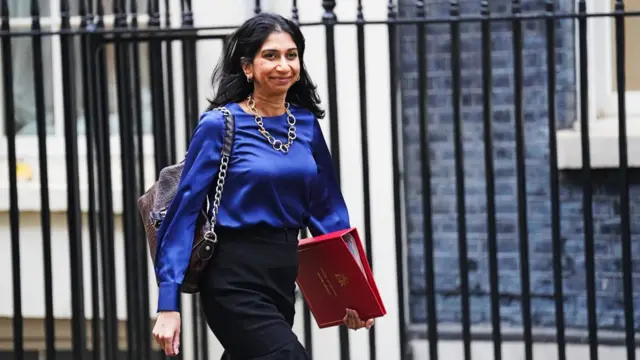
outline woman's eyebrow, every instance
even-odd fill
[[[262,50],[262,52],[269,51],[278,51],[278,49],[272,48],[266,48]],[[286,49],[285,51],[289,51],[296,50],[296,51],[298,50],[297,47],[293,47],[293,48]]]

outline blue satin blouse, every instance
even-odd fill
[[[307,228],[315,236],[350,227],[349,214],[335,175],[329,151],[317,119],[310,111],[292,105],[290,110],[295,117],[297,136],[287,154],[274,150],[258,130],[253,115],[246,113],[236,102],[226,106],[235,116],[235,137],[217,220],[217,225],[232,228],[241,228],[256,225],[266,225],[278,228]],[[219,168],[224,130],[224,116],[218,111],[210,111],[203,114],[193,134],[185,160],[183,174],[176,194],[157,233],[158,245],[155,268],[159,284],[158,311],[178,311],[179,288],[189,261],[197,216],[205,201],[208,191],[212,199],[215,192],[215,181]],[[289,126],[284,115],[263,118],[264,126],[276,139],[286,140]]]

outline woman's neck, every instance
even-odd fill
[[[267,95],[262,93],[258,91],[254,91],[252,96],[255,102],[255,105],[259,112],[263,116],[277,116],[283,114],[285,111],[285,107],[286,93],[282,95]]]

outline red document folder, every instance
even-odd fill
[[[300,258],[297,282],[320,329],[342,324],[347,308],[356,310],[363,321],[385,315],[386,311],[374,279],[356,228],[351,228],[319,236],[300,240],[298,248]]]

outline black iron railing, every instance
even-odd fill
[[[317,1],[324,13],[317,22],[301,24],[302,28],[322,26],[325,30],[327,83],[331,151],[338,173],[344,152],[340,147],[336,66],[336,28],[356,28],[361,143],[364,234],[372,232],[370,149],[368,138],[372,120],[367,84],[366,29],[380,24],[387,27],[388,38],[388,57],[390,118],[375,121],[390,121],[392,156],[396,270],[399,308],[391,310],[399,316],[399,360],[409,357],[410,329],[413,290],[404,288],[408,254],[402,250],[408,245],[403,235],[408,216],[420,217],[423,271],[418,292],[426,301],[424,320],[430,360],[444,358],[438,340],[453,337],[462,341],[465,359],[472,359],[471,342],[482,335],[473,329],[472,298],[483,292],[472,289],[470,277],[470,257],[466,181],[464,92],[469,87],[462,75],[462,28],[467,24],[479,24],[481,56],[476,61],[481,73],[479,84],[482,134],[478,139],[484,152],[485,200],[483,209],[488,263],[489,332],[485,334],[493,344],[494,358],[501,360],[503,341],[523,341],[526,360],[532,360],[535,341],[555,341],[559,360],[566,360],[566,343],[584,341],[568,336],[565,318],[561,178],[557,160],[558,92],[557,21],[574,21],[576,34],[578,106],[583,165],[580,174],[583,228],[587,322],[585,327],[591,360],[598,358],[599,333],[594,213],[594,171],[590,165],[590,142],[589,47],[588,22],[598,18],[613,18],[617,93],[625,95],[625,23],[640,16],[640,11],[625,11],[625,3],[618,0],[611,12],[589,12],[586,0],[579,0],[574,11],[558,11],[556,1],[546,0],[542,11],[522,11],[528,0],[496,1],[510,10],[494,12],[488,0],[477,0],[477,13],[462,13],[461,6],[472,1],[449,1],[446,15],[430,16],[428,6],[444,1],[389,1],[385,20],[365,20],[367,3],[358,0],[355,21],[342,21],[336,17],[336,1]],[[196,46],[200,40],[224,40],[232,26],[195,27],[192,0],[181,0],[180,27],[172,27],[169,11],[160,12],[160,0],[111,0],[112,9],[105,9],[105,2],[80,0],[72,14],[69,0],[60,0],[60,28],[42,27],[41,1],[30,0],[30,28],[19,29],[9,26],[17,1],[0,0],[0,46],[2,58],[2,101],[8,164],[13,293],[13,357],[25,359],[23,292],[21,250],[17,141],[22,136],[18,130],[15,84],[24,79],[16,77],[12,53],[17,39],[31,39],[37,148],[39,156],[40,206],[45,290],[44,351],[48,360],[57,359],[54,307],[50,181],[44,64],[50,55],[43,52],[43,40],[59,37],[60,45],[63,136],[65,148],[68,235],[72,302],[72,358],[117,360],[121,355],[117,299],[126,296],[126,355],[130,359],[151,359],[160,353],[152,347],[149,313],[148,256],[135,200],[145,189],[145,179],[156,177],[160,169],[177,161],[181,139],[177,138],[175,101],[183,101],[186,141],[198,122],[200,98]],[[555,333],[550,339],[536,336],[532,308],[530,236],[528,204],[525,119],[524,24],[528,21],[541,21],[546,35],[546,62],[539,67],[545,72],[548,143],[548,177],[552,287]],[[434,154],[429,144],[434,123],[429,97],[430,26],[441,25],[447,29],[452,141],[455,202],[450,205],[458,222],[454,230],[458,256],[460,315],[461,332],[450,332],[440,327],[442,310],[438,309],[438,283],[434,204],[438,199],[432,188]],[[511,28],[512,90],[515,188],[516,230],[521,294],[508,294],[500,289],[500,261],[495,144],[494,79],[492,28],[500,22]],[[625,338],[612,344],[625,347],[627,360],[635,360],[637,326],[634,318],[639,296],[634,294],[634,272],[632,239],[630,190],[632,184],[627,141],[626,96],[618,96],[619,165],[617,169],[620,228],[623,323],[619,331]],[[411,214],[405,205],[407,176],[402,172],[407,128],[404,79],[409,71],[417,72],[415,113],[418,120],[420,206]],[[126,295],[116,291],[115,214],[111,138],[119,137],[122,216],[125,251]],[[193,346],[195,359],[208,359],[208,330],[194,296],[192,338],[181,342]],[[501,298],[520,298],[522,334],[515,337],[504,334],[501,312]],[[416,30],[415,68],[408,70],[401,60],[401,39],[406,29]],[[86,188],[86,218],[89,240],[90,289],[85,289],[81,197]],[[313,350],[312,318],[307,306],[303,313],[305,347]],[[154,174],[149,174],[145,165],[144,142],[149,135],[153,144]],[[349,331],[342,327],[339,332],[341,360],[350,359]],[[378,358],[377,341],[385,330],[374,327],[369,336],[370,359]],[[175,89],[174,60],[181,56],[182,99]],[[85,297],[91,297],[92,312],[90,344],[85,319]],[[299,23],[298,1],[292,0],[290,17]],[[372,239],[365,235],[370,264],[377,264],[371,253]],[[88,184],[82,184],[78,172],[86,165]],[[410,3],[411,12],[400,16],[398,6]],[[254,14],[263,11],[260,0],[255,0]],[[174,54],[173,43],[180,43],[181,54]],[[149,119],[150,132],[145,132],[145,119]],[[82,136],[87,149],[78,149]],[[137,14],[144,3],[147,14]],[[144,80],[148,79],[148,104]],[[164,0],[165,10],[172,2]]]

